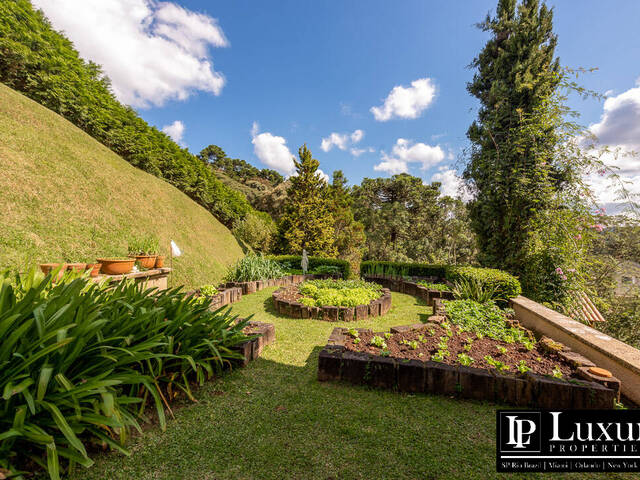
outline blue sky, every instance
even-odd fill
[[[464,90],[473,73],[467,67],[488,38],[473,25],[495,9],[496,1],[306,1],[222,1],[182,0],[171,3],[152,3],[146,0],[88,0],[81,9],[75,0],[33,0],[49,16],[56,27],[65,31],[83,55],[103,64],[122,100],[131,102],[145,119],[160,128],[179,122],[170,132],[194,153],[211,143],[221,146],[231,157],[242,158],[262,168],[267,162],[287,173],[281,157],[286,147],[293,154],[306,141],[326,174],[341,168],[353,184],[365,177],[383,176],[405,169],[427,181],[437,179],[451,185],[453,169],[461,170],[466,130],[475,115],[477,102]],[[581,81],[587,87],[616,96],[630,91],[620,104],[632,103],[631,119],[640,131],[640,94],[634,95],[640,75],[640,37],[637,33],[640,1],[548,1],[555,9],[555,30],[559,37],[557,53],[563,65],[571,67],[599,67],[598,72],[584,76]],[[602,121],[603,102],[572,100],[572,106],[583,114],[582,123],[589,125]],[[181,51],[144,46],[145,34],[178,42]],[[130,21],[143,24],[139,31],[133,28],[108,38],[115,27]],[[404,88],[396,102],[389,103],[385,122],[383,104],[395,87]],[[337,133],[332,148],[321,149],[322,139]],[[134,60],[148,56],[145,70],[138,70]],[[628,137],[634,132],[616,132],[611,138]],[[137,51],[127,69],[128,50]],[[377,121],[370,108],[382,108]],[[640,167],[628,174],[640,180]],[[115,26],[101,35],[97,28],[108,28],[111,21]],[[620,105],[611,104],[612,116]],[[193,60],[200,63],[192,72]]]

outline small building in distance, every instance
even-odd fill
[[[631,296],[640,294],[640,263],[626,260],[620,263],[617,270],[614,275],[616,283],[615,294],[618,296]]]

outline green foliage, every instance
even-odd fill
[[[375,335],[370,342],[370,345],[383,349],[387,349],[387,345],[385,341],[382,337]]]
[[[205,297],[210,297],[215,295],[218,293],[218,289],[213,285],[207,284],[209,285],[204,285],[199,288],[200,294]]]
[[[450,292],[451,288],[447,285],[442,283],[432,283],[424,281],[420,281],[416,283],[431,290],[433,290],[443,292]]]
[[[521,294],[521,287],[517,278],[503,271],[489,268],[479,268],[463,266],[464,267],[455,266],[447,269],[447,279],[453,282],[461,282],[466,281],[481,285],[489,291],[493,291],[493,298],[508,300]]]
[[[461,353],[459,354],[458,355],[458,360],[461,365],[466,366],[470,366],[474,363],[474,359],[465,353]]]
[[[520,361],[516,366],[519,372],[523,374],[531,370],[531,369],[527,364],[525,360],[520,360]]]
[[[284,181],[284,177],[272,169],[258,169],[244,160],[227,158],[226,152],[216,145],[208,145],[198,154],[198,158],[204,162],[208,163],[214,168],[223,172],[229,177],[245,183],[250,180],[255,179],[263,179],[273,186],[277,186]]]
[[[129,240],[128,245],[128,254],[149,255],[154,255],[159,253],[159,239],[155,236],[139,236]]]
[[[461,328],[476,334],[494,339],[512,343],[516,342],[521,343],[528,338],[525,331],[519,328],[513,327],[506,322],[504,314],[501,309],[493,303],[479,303],[472,300],[455,300],[453,301],[444,301],[447,320]]]
[[[437,264],[415,263],[402,262],[380,261],[368,260],[360,263],[360,271],[362,275],[372,274],[383,275],[409,276],[414,277],[431,277],[446,278],[448,266]]]
[[[277,236],[277,226],[271,217],[266,212],[254,212],[248,214],[242,219],[236,220],[233,225],[233,232],[237,239],[257,252],[268,253],[273,249]]]
[[[3,407],[0,411],[0,457],[20,468],[42,465],[55,480],[65,466],[79,464],[87,467],[92,464],[86,449],[93,442],[103,442],[111,448],[127,453],[124,444],[132,428],[140,431],[139,422],[148,403],[154,404],[161,427],[165,427],[165,402],[173,396],[162,393],[181,390],[191,399],[190,382],[202,383],[239,355],[229,349],[246,339],[242,331],[247,322],[233,324],[234,318],[220,312],[211,312],[177,290],[162,291],[145,290],[142,284],[123,282],[108,290],[81,277],[52,285],[48,276],[43,280],[33,272],[25,276],[0,277],[0,329],[4,339],[0,356],[0,389],[3,393]]]
[[[278,262],[262,255],[250,254],[240,260],[229,268],[224,278],[226,282],[244,282],[280,278],[286,275],[285,271]]]
[[[309,266],[309,273],[319,274],[328,273],[341,273],[344,279],[350,278],[352,274],[350,263],[346,260],[313,256],[308,256]],[[280,255],[268,257],[281,264],[285,270],[298,270],[301,274],[301,256],[297,255]]]
[[[510,367],[504,363],[500,361],[496,360],[491,356],[487,354],[484,358],[484,359],[487,363],[495,368],[500,372],[502,372],[510,370]]]
[[[242,218],[252,210],[244,195],[229,188],[218,180],[210,167],[189,152],[179,146],[165,134],[147,123],[131,108],[120,103],[112,93],[109,81],[97,64],[83,60],[68,39],[54,30],[41,12],[34,9],[28,0],[8,0],[0,3],[0,81],[24,94],[67,119],[135,166],[169,182],[215,215],[221,222],[230,227],[235,220]]]
[[[347,186],[347,180],[342,171],[338,170],[333,172],[332,182],[328,189],[334,221],[334,240],[338,258],[346,260],[350,263],[352,270],[357,270],[361,261],[365,242],[364,226],[355,220],[352,208],[352,189]]]
[[[455,299],[464,300],[469,299],[481,303],[503,300],[497,294],[497,287],[494,285],[486,285],[480,281],[474,278],[464,278],[455,282],[452,292],[455,298]]]
[[[512,271],[521,269],[519,261],[537,212],[550,206],[550,198],[564,179],[562,168],[554,162],[554,151],[558,137],[555,129],[533,132],[526,130],[523,119],[543,115],[545,106],[559,85],[559,63],[553,58],[557,40],[552,31],[552,11],[543,4],[540,8],[538,0],[533,0],[516,5],[516,1],[499,1],[496,18],[488,17],[478,27],[492,35],[484,48],[471,64],[476,70],[473,81],[468,84],[468,91],[482,102],[478,117],[466,132],[472,144],[471,157],[464,175],[476,195],[470,206],[470,215],[480,249],[480,261],[484,264],[497,266]]]
[[[299,302],[309,306],[337,306],[354,307],[360,305],[367,305],[373,300],[379,298],[381,294],[381,287],[376,284],[362,281],[348,280],[331,280],[313,280],[302,283],[299,287],[300,293],[304,296]]]
[[[297,174],[289,179],[291,184],[287,192],[287,197],[284,207],[284,212],[279,225],[281,240],[280,248],[287,253],[299,253],[306,249],[310,255],[319,255],[331,257],[335,257],[337,253],[334,236],[334,219],[327,184],[318,172],[319,162],[313,158],[310,150],[305,145],[299,149],[299,160],[294,160]]]
[[[353,207],[355,219],[364,225],[366,236],[367,258],[380,260],[455,263],[473,261],[475,256],[474,241],[466,220],[466,206],[459,200],[440,196],[438,182],[425,186],[422,179],[406,174],[401,174],[386,178],[364,179],[360,185],[353,188]]]

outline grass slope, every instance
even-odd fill
[[[0,218],[0,268],[22,269],[37,263],[56,261],[94,261],[97,256],[119,256],[127,253],[128,238],[140,234],[155,234],[160,238],[163,252],[168,254],[168,244],[171,238],[183,249],[183,256],[174,260],[174,284],[196,285],[218,281],[228,265],[242,256],[242,251],[232,234],[207,211],[171,185],[134,167],[63,118],[0,83],[0,203],[2,207]]]
[[[495,471],[495,405],[427,395],[409,395],[333,383],[317,382],[317,355],[335,326],[354,326],[385,330],[393,326],[425,321],[432,309],[410,296],[393,292],[393,308],[386,316],[348,324],[286,318],[275,314],[270,296],[274,288],[244,297],[232,310],[243,317],[254,313],[254,319],[275,323],[277,342],[266,348],[262,357],[248,366],[207,385],[197,393],[198,403],[176,410],[176,418],[164,433],[153,427],[133,441],[131,458],[112,452],[99,456],[90,470],[80,469],[77,478],[158,480],[191,479],[321,480],[350,479],[417,479],[570,478],[604,478],[597,474],[552,474],[498,475]],[[630,476],[612,474],[605,478],[634,478]]]

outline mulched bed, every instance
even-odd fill
[[[557,366],[565,379],[574,377],[576,372],[575,368],[554,352],[545,350],[539,342],[530,352],[521,343],[509,343],[492,339],[488,337],[478,339],[474,333],[466,332],[460,333],[457,326],[451,324],[452,336],[448,342],[449,355],[445,357],[442,363],[452,365],[460,365],[458,354],[464,353],[475,360],[470,366],[474,368],[495,369],[483,358],[488,354],[495,360],[502,362],[510,367],[505,373],[518,373],[517,364],[523,359],[534,374],[553,375],[553,371]],[[356,344],[350,334],[346,336],[345,348],[352,351],[368,353],[374,355],[380,355],[382,349],[370,344],[371,339],[376,335],[382,337],[386,342],[390,358],[413,359],[427,361],[438,351],[438,345],[441,336],[446,336],[446,330],[437,323],[429,324],[423,329],[391,334],[390,338],[385,338],[383,333],[373,333],[361,330],[359,336],[360,342]],[[417,341],[418,346],[415,350],[408,345],[402,343],[403,339],[409,342]],[[474,340],[470,351],[465,350],[466,341],[470,338]],[[506,353],[501,354],[497,348],[499,346],[506,348]]]

